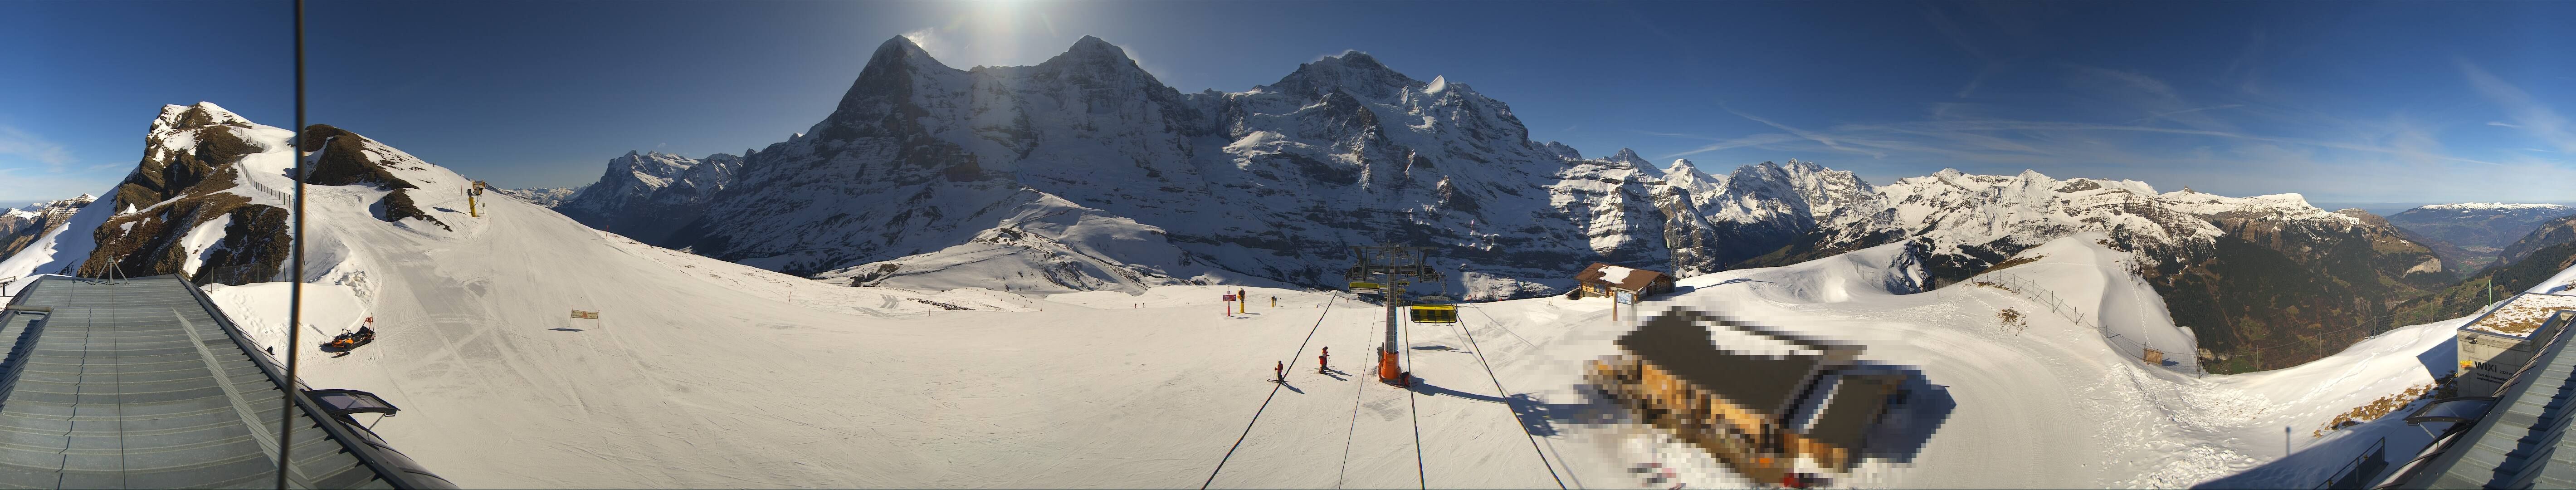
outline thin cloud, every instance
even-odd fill
[[[2224,105],[2194,108],[2176,111],[2152,114],[2148,117],[2131,121],[2129,124],[2137,124],[2152,120],[2161,119],[2170,116],[2210,110],[2238,108],[2244,106],[2241,104],[2227,104]]]
[[[2248,94],[2259,93],[2259,85],[2261,78],[2261,69],[2260,56],[2266,43],[2265,34],[2260,30],[2250,32],[2251,39],[2246,47],[2225,69],[2221,75],[2222,79],[2232,79],[2237,81],[2238,91]]]
[[[2001,71],[2005,67],[2006,61],[1989,61],[1985,67],[1981,69],[1977,75],[1954,93],[1954,98],[1966,98],[1971,95],[1988,79]]]
[[[1804,130],[1792,127],[1728,108],[1727,111],[1741,117],[1764,124],[1804,139],[1811,140],[1835,150],[1870,155],[1875,158],[1884,158],[1887,153],[1855,148],[1841,144],[1834,135]]]
[[[9,156],[42,164],[50,170],[59,172],[72,165],[75,159],[66,148],[50,141],[9,126],[0,126],[0,156]]]
[[[1966,30],[1960,26],[1937,8],[1926,4],[1920,11],[1925,19],[1937,29],[1945,38],[1962,51],[1981,60],[1994,60],[1994,56],[1979,48],[1969,39]]]
[[[2510,128],[2520,129],[2524,128],[2524,126],[2497,121],[2491,121],[2486,123],[2486,125]]]
[[[1764,147],[1781,143],[1806,140],[1793,135],[1781,133],[1763,133],[1732,139],[1670,133],[1645,133],[1658,136],[1711,140],[1715,143],[1660,157],[1658,159],[1672,159],[1706,152],[1747,147]]]
[[[2576,152],[2576,133],[2571,133],[2569,120],[2542,103],[2527,92],[2493,75],[2465,59],[2454,59],[2473,89],[2502,108],[2514,125],[2505,127],[2519,128],[2564,152]]]

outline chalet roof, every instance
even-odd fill
[[[1722,351],[1713,344],[1707,324],[1718,320],[1704,315],[1676,311],[1651,318],[1637,330],[1619,337],[1615,344],[1699,389],[1721,396],[1747,409],[1781,416],[1794,405],[1802,390],[1830,359],[1822,355],[1767,355]],[[1837,350],[1849,349],[1841,346],[1829,346]],[[1811,344],[1803,339],[1797,339],[1800,344]]]
[[[1577,282],[1604,282],[1616,288],[1633,291],[1643,291],[1656,280],[1666,278],[1665,274],[1655,271],[1625,267],[1596,262],[1591,264],[1576,276]]]

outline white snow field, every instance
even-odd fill
[[[978,287],[940,291],[834,285],[654,247],[590,229],[539,205],[488,195],[479,219],[466,214],[461,176],[383,147],[391,171],[423,188],[414,199],[454,229],[375,219],[366,208],[382,192],[356,186],[313,189],[300,369],[313,387],[371,390],[405,410],[373,427],[395,446],[447,479],[475,488],[860,487],[1536,487],[1743,486],[1694,452],[1581,416],[1598,410],[1579,389],[1583,362],[1613,353],[1620,327],[1605,299],[1540,298],[1464,305],[1461,324],[1411,326],[1402,342],[1420,389],[1387,388],[1368,375],[1382,311],[1331,294],[1253,287],[1251,314],[1226,316],[1216,298],[1237,286],[1157,286],[1135,295],[1111,291],[1030,296]],[[2321,433],[2334,416],[2449,373],[2456,320],[2396,329],[2319,362],[2273,372],[2199,378],[2143,364],[2087,323],[2160,350],[2191,352],[2154,293],[2126,272],[2125,256],[2080,233],[2024,252],[2032,261],[1998,271],[2075,306],[2063,317],[2020,292],[1968,284],[1914,294],[1923,274],[1892,244],[1783,268],[1730,270],[1682,280],[1684,290],[1643,310],[1688,306],[1866,346],[1865,361],[1916,368],[1931,386],[1919,406],[1945,417],[1909,461],[1874,461],[1831,485],[1870,487],[2051,487],[2312,486],[2381,437],[2392,455],[2411,454],[2428,437],[2392,418]],[[65,229],[0,264],[9,277],[55,272],[86,257],[88,230],[119,209],[90,205]],[[208,288],[232,318],[273,346],[286,330],[282,282]],[[270,151],[247,161],[246,192],[285,188],[283,130],[260,132]],[[328,357],[317,345],[372,315],[379,339],[345,357]],[[1320,347],[1334,347],[1333,373],[1315,372]],[[2017,309],[2026,325],[2003,325],[2001,309]],[[1289,370],[1284,385],[1265,381],[1281,363]]]

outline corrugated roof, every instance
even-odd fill
[[[234,336],[235,329],[189,283],[172,276],[161,276],[113,282],[47,276],[19,292],[12,304],[51,307],[51,313],[12,311],[0,317],[0,346],[9,352],[0,365],[0,486],[46,488],[266,487],[274,484],[280,447],[277,424],[290,392],[279,373]],[[304,488],[453,488],[452,484],[414,469],[387,465],[379,442],[351,432],[325,414],[319,422],[308,404],[297,407],[292,482]]]
[[[2563,328],[2525,370],[2518,374],[2489,412],[2437,457],[2401,485],[2405,488],[2576,488],[2576,441],[2565,438],[2572,407],[2566,402],[2576,391],[2576,356],[2568,356]],[[2569,317],[2561,316],[2549,321],[2567,322]]]

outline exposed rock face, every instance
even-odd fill
[[[660,241],[701,214],[703,206],[732,183],[743,162],[742,157],[718,153],[699,160],[656,152],[630,153],[611,160],[601,180],[574,193],[555,208],[566,215],[595,228],[618,233],[647,242]]]
[[[254,124],[209,102],[187,106],[167,105],[146,134],[145,156],[104,202],[81,208],[78,239],[58,239],[51,257],[29,272],[71,274],[92,277],[176,274],[200,282],[242,283],[279,280],[292,248],[291,227],[295,156],[292,130]],[[431,168],[414,157],[359,135],[323,124],[307,127],[305,149],[312,151],[306,189],[323,194],[313,198],[365,204],[373,220],[400,228],[453,230],[439,215],[416,204],[425,184],[438,184],[438,191],[464,192],[462,179],[440,170],[434,174],[451,182],[421,181]],[[331,272],[337,259],[322,253],[307,271]],[[437,207],[451,219],[462,212]],[[451,196],[439,195],[430,201],[447,202]]]
[[[117,186],[108,204],[117,212],[91,232],[95,247],[74,271],[47,271],[94,277],[115,274],[130,276],[180,274],[201,281],[243,283],[276,277],[291,250],[285,194],[275,189],[239,189],[246,171],[279,170],[292,164],[292,149],[284,146],[285,130],[256,125],[213,104],[201,103],[189,106],[166,105],[147,133],[145,155],[133,173]],[[278,157],[281,169],[253,169],[243,162],[261,154]],[[343,163],[334,178],[362,178],[366,172]]]
[[[315,152],[311,157],[315,162],[305,181],[309,185],[336,186],[364,185],[388,192],[370,209],[379,219],[389,222],[410,219],[422,220],[445,229],[452,229],[445,223],[415,205],[412,193],[421,187],[394,174],[394,170],[426,170],[425,165],[413,158],[378,142],[338,128],[317,124],[307,128],[303,140],[306,151]],[[464,189],[441,189],[440,192],[464,192]],[[402,169],[389,168],[389,165],[408,165]]]
[[[2456,269],[2473,270],[2498,262],[2501,251],[2543,224],[2576,214],[2576,210],[2560,205],[2540,204],[2463,203],[2421,206],[2387,217],[2390,222],[2416,235],[2418,241],[2435,247],[2461,263]]]

